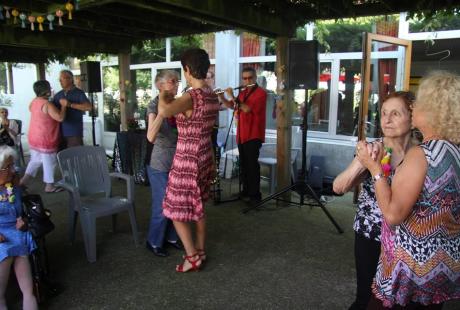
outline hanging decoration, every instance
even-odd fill
[[[10,7],[6,6],[2,7],[4,8],[6,12],[5,13],[6,18],[9,19],[10,17],[10,12],[9,11]]]
[[[47,19],[49,22],[49,30],[54,30],[53,26],[53,22],[55,18],[53,14],[49,14],[47,15]]]
[[[11,13],[14,18],[13,21],[14,24],[17,24],[18,23],[18,19],[17,18],[19,15],[19,11],[17,9],[13,9]]]
[[[27,15],[24,13],[20,13],[19,17],[21,21],[21,28],[26,28],[26,23]]]
[[[38,16],[36,20],[37,20],[37,22],[39,25],[39,31],[44,31],[43,27],[43,23],[45,20],[46,19],[42,16]]]
[[[62,26],[63,26],[63,22],[62,18],[64,14],[65,13],[61,10],[59,8],[56,12],[56,15],[59,19],[59,25]]]
[[[31,26],[31,30],[34,31],[35,29],[34,23],[36,19],[35,16],[31,15],[29,16],[28,17],[28,21],[30,22]]]
[[[48,23],[48,30],[54,30],[54,26],[53,24],[58,17],[58,25],[63,27],[63,17],[67,14],[68,19],[71,20],[73,19],[73,12],[79,8],[79,0],[66,0],[65,5],[63,3],[63,7],[59,8],[53,13],[42,15],[40,15],[36,12],[24,11],[19,8],[13,8],[9,6],[0,5],[0,20],[11,19],[12,17],[13,21],[12,22],[8,22],[8,24],[21,24],[21,28],[27,28],[26,23],[29,22],[31,31],[35,31],[35,22],[38,22],[38,31],[44,31],[44,24]]]
[[[71,20],[72,20],[72,12],[74,8],[73,4],[71,2],[67,2],[65,6],[65,7],[68,12],[68,19]]]

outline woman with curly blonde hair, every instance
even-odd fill
[[[383,172],[380,161],[384,152],[381,148],[376,160],[369,156],[364,141],[358,144],[358,159],[366,166],[373,176],[377,200],[384,218],[382,225],[382,249],[373,288],[375,296],[370,302],[369,309],[441,309],[445,301],[460,298],[460,256],[458,250],[460,246],[460,149],[458,145],[460,128],[460,77],[447,72],[434,72],[422,80],[412,112],[412,123],[423,133],[423,142],[407,152],[403,162],[397,169],[390,186]]]

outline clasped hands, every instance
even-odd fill
[[[380,169],[380,162],[384,155],[384,148],[382,142],[373,142],[369,143],[365,141],[358,141],[356,148],[356,156],[361,164],[365,167],[370,171],[374,169]]]
[[[24,231],[26,226],[24,220],[20,217],[16,219],[16,224],[15,226],[17,230],[19,230]],[[0,234],[0,243],[6,242],[7,240],[4,235]]]
[[[61,98],[59,101],[59,102],[62,108],[63,107],[68,107],[70,106],[70,102],[65,98]]]
[[[164,113],[164,104],[168,104],[174,100],[175,98],[175,94],[167,90],[160,90],[159,96],[158,113],[159,115],[163,115]]]

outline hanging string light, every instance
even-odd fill
[[[28,21],[30,22],[31,26],[31,30],[34,31],[35,29],[34,23],[36,19],[35,16],[31,15],[28,17]]]
[[[55,20],[55,16],[53,14],[49,14],[47,15],[47,19],[49,22],[49,30],[54,30],[53,25],[53,21]]]
[[[20,13],[19,17],[21,21],[21,28],[26,28],[26,23],[27,15],[24,13]]]
[[[43,27],[43,23],[45,20],[46,19],[42,16],[38,16],[36,20],[37,20],[37,22],[39,25],[39,31],[44,31]]]
[[[65,6],[65,7],[68,12],[68,19],[71,20],[72,20],[72,12],[74,8],[73,4],[71,2],[67,2]]]
[[[13,9],[11,13],[14,18],[13,21],[14,24],[17,24],[18,23],[18,19],[17,18],[19,15],[19,11],[17,9]]]
[[[65,13],[61,10],[59,8],[56,12],[56,16],[59,18],[59,22],[58,22],[60,26],[63,26],[63,22],[62,18],[64,14]]]
[[[6,6],[4,6],[4,8],[6,12],[5,11],[5,16],[8,20],[10,17],[10,12],[9,11],[10,7]]]

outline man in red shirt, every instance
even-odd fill
[[[238,146],[240,162],[240,176],[242,183],[242,190],[241,197],[256,203],[261,200],[260,185],[260,166],[258,162],[259,152],[262,144],[265,140],[266,112],[266,103],[267,95],[265,90],[257,85],[256,81],[257,77],[255,69],[251,67],[244,67],[242,73],[242,83],[243,89],[235,99],[232,88],[227,88],[226,92],[230,100],[226,100],[222,93],[219,97],[224,104],[229,108],[233,108],[238,112],[237,136],[236,138]]]

